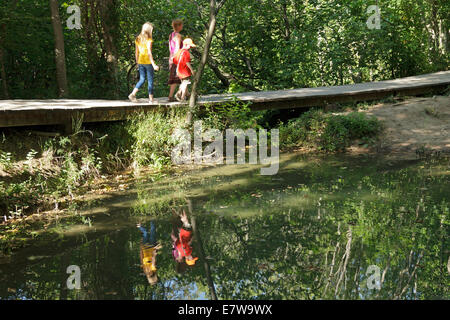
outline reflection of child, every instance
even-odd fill
[[[172,255],[175,260],[179,264],[183,262],[183,258],[185,259],[185,263],[190,266],[193,266],[198,258],[192,256],[192,229],[184,210],[180,218],[183,226],[177,230],[178,235],[173,231],[171,235],[172,241]]]
[[[141,265],[149,283],[152,285],[156,284],[158,280],[156,272],[157,271],[156,264],[156,260],[157,252],[162,246],[156,242],[156,229],[155,225],[152,220],[150,228],[150,232],[146,232],[148,231],[138,223],[137,226],[143,235],[142,243],[140,247],[140,253]]]

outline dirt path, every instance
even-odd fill
[[[378,104],[361,111],[374,116],[381,120],[384,126],[384,130],[380,138],[379,144],[375,149],[389,157],[398,158],[416,158],[418,155],[416,151],[421,150],[428,154],[434,151],[439,151],[442,153],[450,153],[450,96],[437,96],[430,98],[409,98],[398,103]],[[350,150],[359,153],[364,151],[354,145]]]

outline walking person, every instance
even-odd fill
[[[141,32],[134,42],[136,47],[135,52],[136,63],[138,64],[140,79],[133,91],[128,97],[132,102],[137,102],[136,95],[139,90],[145,82],[147,77],[148,84],[149,102],[152,103],[154,102],[154,71],[158,71],[159,67],[155,63],[152,53],[153,38],[152,37],[153,29],[153,25],[147,21],[143,26]]]
[[[177,75],[176,71],[177,67],[173,62],[173,58],[177,52],[181,49],[182,45],[182,36],[180,33],[183,28],[183,20],[177,19],[172,22],[173,31],[169,37],[169,48],[170,52],[169,61],[169,71],[170,69],[168,84],[170,86],[169,101],[170,102],[176,101],[174,95],[177,85],[181,84],[181,81]]]
[[[174,97],[179,101],[184,101],[189,94],[188,86],[191,82],[190,77],[195,74],[195,72],[191,64],[191,60],[190,49],[196,46],[190,38],[188,38],[183,41],[183,45],[182,49],[178,51],[175,55],[173,60],[177,67],[177,74],[181,81],[181,84],[177,93]]]

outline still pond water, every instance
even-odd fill
[[[137,181],[127,192],[119,195],[110,195],[100,201],[90,201],[79,211],[90,215],[80,215],[57,224],[52,230],[59,238],[48,243],[18,251],[7,263],[0,264],[0,299],[210,299],[215,294],[218,299],[450,299],[449,223],[450,159],[388,161],[380,158],[339,156],[315,157],[290,154],[281,156],[279,173],[274,176],[260,176],[259,166],[241,165],[203,168],[157,179],[150,177]],[[194,266],[188,266],[180,273],[171,254],[172,208],[187,208],[188,201],[192,206],[196,237],[193,243],[193,255],[200,258]],[[140,265],[141,232],[136,228],[137,222],[148,228],[152,220],[156,228],[156,238],[163,246],[157,257],[157,285],[149,285]],[[81,273],[81,290],[67,290],[67,267],[71,265],[79,266]]]

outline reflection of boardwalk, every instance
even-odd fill
[[[290,90],[240,93],[234,95],[242,101],[251,102],[253,109],[279,109],[307,107],[324,105],[335,102],[363,101],[382,98],[393,94],[400,95],[415,95],[443,89],[450,85],[450,70],[437,73],[392,80],[341,86],[296,89]],[[137,103],[115,100],[0,100],[0,127],[7,127],[33,125],[64,124],[70,123],[73,116],[81,113],[85,122],[94,122],[124,120],[131,113],[141,110],[150,110],[156,107],[167,107],[186,106],[186,104],[176,102],[168,103],[167,98],[160,98],[152,105],[148,104],[147,100],[142,100]],[[200,97],[198,104],[220,104],[232,99],[233,95],[223,94],[225,95],[211,95]]]

